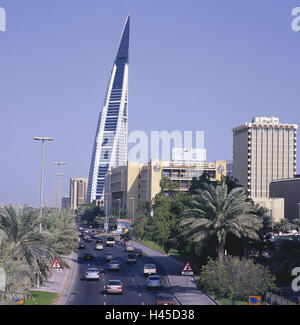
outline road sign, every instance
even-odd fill
[[[249,296],[249,305],[261,305],[261,297],[259,296]]]
[[[62,267],[59,262],[58,259],[55,259],[55,260],[52,265],[51,268],[56,269],[62,269]]]
[[[182,275],[192,275],[194,274],[192,269],[189,263],[190,262],[186,262],[186,263],[182,271]]]

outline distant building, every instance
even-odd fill
[[[221,180],[222,176],[226,176],[226,161],[222,160],[213,162],[194,162],[164,161],[155,159],[146,164],[142,164],[137,162],[128,162],[127,166],[122,166],[111,169],[106,175],[105,184],[105,202],[104,200],[106,214],[110,215],[113,209],[118,209],[127,210],[127,217],[131,218],[136,213],[139,201],[142,200],[152,201],[161,190],[160,183],[162,177],[168,177],[179,186],[178,191],[187,191],[191,184],[193,178],[199,178],[205,171],[212,180]]]
[[[62,200],[62,209],[65,209],[70,210],[70,197],[63,197]]]
[[[86,201],[88,178],[71,178],[70,181],[70,210],[74,212],[80,205],[85,203]]]
[[[279,118],[256,117],[249,123],[233,128],[233,177],[237,179],[247,190],[251,198],[269,198],[269,186],[270,182],[276,180],[293,178],[296,172],[296,134],[298,126],[295,124],[285,124],[279,123]]]
[[[226,162],[226,173],[228,177],[232,178],[233,176],[233,160],[229,160],[227,161]]]
[[[279,198],[283,198],[285,202],[285,207],[284,214],[286,219],[292,220],[300,217],[300,178],[294,178],[292,179],[278,180],[270,183],[270,197]]]

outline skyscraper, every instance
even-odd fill
[[[87,187],[88,179],[86,178],[71,178],[70,181],[70,208],[72,212],[76,211],[78,207],[86,202]]]
[[[233,177],[239,180],[240,183],[246,187],[251,198],[269,198],[269,186],[271,181],[282,179],[294,178],[296,171],[296,139],[297,125],[293,124],[286,124],[280,123],[278,118],[256,117],[249,123],[233,128]]]
[[[128,125],[127,108],[128,102],[128,75],[129,53],[129,33],[130,17],[128,16],[125,23],[120,42],[111,73],[111,76],[102,109],[99,116],[97,127],[90,168],[87,195],[87,202],[104,199],[104,191],[105,175],[110,168],[126,165],[127,161]]]

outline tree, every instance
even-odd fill
[[[279,222],[275,223],[274,228],[275,232],[280,233],[278,232],[285,233],[286,233],[290,231],[291,230],[295,229],[295,225],[287,219],[281,219]]]
[[[274,283],[274,279],[270,272],[265,268],[263,266],[254,264],[252,261],[244,258],[240,259],[237,257],[225,256],[223,260],[221,261],[217,259],[214,260],[210,259],[206,266],[202,266],[199,282],[200,287],[207,292],[219,298],[226,298],[230,299],[233,305],[234,305],[237,300],[247,300],[249,295],[255,295],[259,296],[263,295],[266,291],[275,287]]]
[[[253,213],[252,204],[247,200],[247,196],[244,187],[239,187],[235,188],[228,193],[228,188],[224,181],[221,185],[214,186],[211,184],[204,184],[204,190],[197,189],[192,201],[191,208],[187,209],[182,215],[186,218],[181,221],[181,225],[186,228],[182,235],[187,236],[193,241],[199,241],[208,236],[215,236],[218,243],[218,254],[220,261],[224,254],[224,248],[227,236],[230,233],[239,238],[243,238],[248,239],[257,236],[256,232],[260,227],[260,221]]]

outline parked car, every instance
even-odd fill
[[[106,292],[109,293],[116,293],[121,294],[123,291],[123,286],[121,281],[119,280],[109,280],[106,286]]]
[[[129,263],[133,264],[136,263],[136,255],[133,253],[129,253],[127,259],[126,258],[126,263],[131,264]]]
[[[86,273],[85,274],[85,279],[88,280],[99,280],[100,278],[100,270],[97,268],[88,268]]]
[[[145,264],[144,267],[144,276],[147,275],[156,274],[156,266],[153,264]]]
[[[109,262],[108,266],[108,270],[113,271],[119,271],[120,269],[120,264],[118,260],[113,260]]]
[[[147,284],[147,288],[162,288],[163,285],[161,280],[160,276],[156,275],[150,275],[149,277],[148,275]]]
[[[166,294],[162,293],[164,294],[159,294],[156,298],[156,305],[176,305],[176,303],[172,296],[168,294]]]

